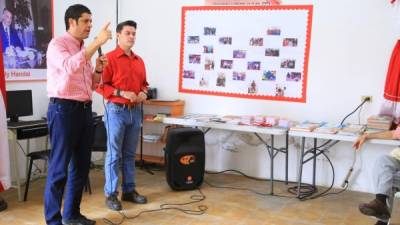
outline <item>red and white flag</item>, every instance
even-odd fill
[[[9,151],[8,140],[6,112],[6,100],[5,77],[4,70],[3,57],[0,53],[0,91],[1,89],[0,96],[0,192],[8,189],[11,185],[10,164]],[[1,47],[0,43],[0,52],[2,52]]]

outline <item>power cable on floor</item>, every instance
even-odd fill
[[[103,220],[106,224],[113,225],[119,225],[123,224],[126,220],[132,220],[138,218],[141,214],[168,210],[175,210],[191,215],[201,215],[205,213],[207,211],[208,207],[205,205],[201,205],[197,206],[198,210],[191,210],[178,207],[179,206],[184,206],[192,204],[198,203],[205,200],[206,196],[204,195],[200,189],[197,189],[200,194],[191,195],[190,198],[192,201],[184,203],[171,203],[161,204],[158,209],[146,210],[141,211],[135,215],[133,216],[129,216],[125,213],[121,211],[117,211],[121,216],[122,217],[119,222],[113,222],[107,218],[103,218]]]

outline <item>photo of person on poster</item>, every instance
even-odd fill
[[[0,17],[1,21],[0,26],[0,33],[2,41],[2,50],[5,69],[46,69],[46,56],[45,54],[48,44],[52,37],[52,22],[51,9],[51,0],[0,0]]]

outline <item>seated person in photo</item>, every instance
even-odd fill
[[[393,196],[393,188],[395,180],[395,176],[399,174],[400,168],[400,159],[391,155],[380,155],[377,159],[373,168],[373,183],[375,190],[376,198],[368,203],[363,203],[359,205],[360,212],[368,216],[372,216],[377,218],[378,220],[375,225],[386,225],[388,220],[390,217],[390,210],[388,206],[387,200]],[[364,142],[369,139],[400,139],[400,126],[398,126],[396,130],[385,131],[373,133],[365,134],[361,135],[353,144],[353,148],[357,150],[360,149]]]
[[[12,20],[13,16],[10,10],[6,8],[4,8],[2,16],[2,21],[0,24],[0,30],[2,42],[3,52],[7,52],[12,51],[9,49],[15,49],[24,50],[23,44],[22,43],[18,36],[16,29],[12,26]]]

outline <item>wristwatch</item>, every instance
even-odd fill
[[[117,97],[121,97],[121,90],[120,89],[116,89],[116,95]]]

